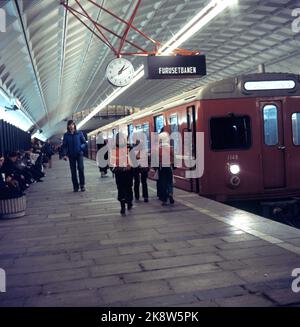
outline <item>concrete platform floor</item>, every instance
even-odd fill
[[[48,169],[44,183],[33,184],[28,194],[28,207],[26,216],[20,219],[0,221],[0,267],[6,270],[7,278],[7,293],[0,293],[0,306],[259,306],[300,305],[300,293],[293,293],[291,287],[294,277],[291,277],[292,270],[300,266],[300,230],[295,229],[200,197],[177,189],[175,195],[176,202],[174,206],[162,207],[155,196],[154,182],[150,182],[151,197],[149,204],[142,202],[136,203],[127,217],[120,217],[114,180],[110,177],[101,180],[94,162],[86,160],[87,193],[73,193],[70,181],[68,163],[54,159],[53,169]]]

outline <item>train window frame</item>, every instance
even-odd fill
[[[246,81],[243,83],[243,87],[247,92],[264,91],[281,90],[290,91],[295,90],[296,86],[296,81],[293,79],[286,80],[288,79],[284,80],[258,80]]]
[[[169,123],[171,134],[173,131],[172,129],[171,126],[176,125],[176,131],[174,132],[179,132],[179,124],[178,117],[178,113],[172,113],[171,115],[170,113],[169,119]],[[171,121],[171,119],[174,117],[176,117],[176,124],[172,124]]]
[[[134,131],[137,132],[138,132],[142,130],[142,124],[137,124],[136,126],[135,124]]]
[[[226,118],[230,117],[229,115],[225,115],[215,116],[210,117],[209,122],[209,136],[210,146],[210,150],[214,152],[218,152],[237,151],[249,151],[252,147],[253,143],[252,126],[252,117],[249,115],[243,114],[245,115],[233,115],[238,118],[243,117],[248,117],[249,119],[249,125],[250,135],[249,146],[245,148],[243,147],[236,148],[230,147],[222,149],[214,149],[212,146],[212,139],[211,122],[213,119],[222,118]]]
[[[178,133],[180,132],[180,126],[179,122],[178,113],[176,112],[169,115],[168,120],[170,130],[170,134],[171,136],[173,132]],[[177,153],[178,153],[180,149],[180,144],[179,146],[180,141],[176,135],[176,139],[175,141],[172,137],[170,140],[170,144],[174,149],[176,154]],[[170,119],[174,117],[176,117],[176,124],[172,124]],[[173,131],[172,126],[176,126],[176,130],[174,130]]]
[[[136,134],[143,131],[142,126],[142,124],[138,123],[140,124],[136,124],[134,127],[134,134]]]
[[[111,131],[111,138],[112,140],[116,140],[117,130],[116,128],[112,128]]]
[[[134,127],[133,123],[131,123],[127,125],[127,131],[129,143],[131,145],[133,144],[134,134]]]
[[[153,117],[154,123],[154,130],[156,133],[161,133],[161,129],[159,132],[157,130],[156,120],[160,117],[162,117],[163,123],[163,125],[162,130],[165,126],[165,119],[164,114],[160,114],[158,115],[157,115]]]
[[[279,127],[278,120],[279,110],[278,106],[274,103],[270,103],[265,103],[262,108],[262,112],[263,120],[262,118],[263,126],[263,137],[264,145],[269,146],[267,147],[272,147],[280,145],[279,144]],[[264,111],[266,107],[269,107],[272,106],[275,108],[276,108],[276,116],[277,136],[277,141],[276,143],[268,144],[266,141],[266,131],[265,124]]]
[[[145,125],[148,125],[148,132],[146,133],[147,135],[147,149],[149,153],[151,149],[151,135],[150,122],[148,121],[144,121],[146,122],[143,122],[141,126],[142,126],[142,130],[145,134],[146,129],[145,131]]]
[[[299,144],[296,144],[294,141],[294,135],[293,120],[293,115],[297,114],[300,115],[300,112],[293,112],[291,115],[291,121],[290,119],[291,123],[291,125],[292,135],[291,133],[292,137],[292,142],[293,146],[298,147],[300,146],[300,136],[299,139]],[[299,120],[300,122],[300,119]]]

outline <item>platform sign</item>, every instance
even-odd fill
[[[145,75],[147,79],[174,79],[195,78],[199,78],[206,75],[206,60],[205,55],[183,56],[176,55],[178,56],[147,56],[147,63],[145,66]]]

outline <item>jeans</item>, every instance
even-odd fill
[[[78,168],[79,175],[79,179],[80,185],[81,187],[85,185],[84,167],[83,158],[83,154],[80,154],[75,157],[69,157],[69,162],[71,171],[73,187],[75,189],[79,189],[79,186],[77,176],[77,170]],[[76,167],[77,164],[77,169]]]
[[[142,194],[143,198],[148,199],[148,187],[147,185],[148,171],[147,169],[139,168],[135,168],[133,169],[134,171],[134,188],[135,198],[138,199],[139,199],[140,195],[140,181],[142,184]]]
[[[159,179],[160,199],[164,202],[166,202],[169,197],[169,196],[173,194],[173,173],[171,168],[169,167],[161,167],[159,173]]]
[[[129,170],[125,171],[117,171],[115,172],[115,176],[118,192],[118,201],[122,202],[131,203],[132,203],[133,197],[132,187],[133,179],[133,175],[132,170]]]

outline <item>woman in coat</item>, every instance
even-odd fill
[[[70,167],[74,192],[78,192],[80,186],[81,191],[84,192],[85,190],[85,184],[84,165],[83,154],[86,148],[86,141],[81,131],[77,131],[75,122],[73,120],[69,120],[67,124],[67,131],[64,135],[63,142],[63,150],[64,160],[69,160]],[[78,184],[77,172],[77,168],[79,175],[79,182]]]

